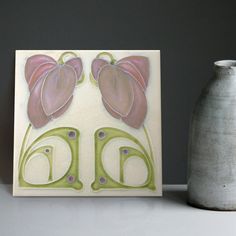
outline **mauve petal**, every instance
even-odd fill
[[[138,129],[143,123],[146,116],[147,110],[147,102],[146,97],[143,90],[141,88],[136,81],[133,81],[134,100],[134,102],[131,110],[127,117],[123,117],[122,120],[128,125],[134,128]]]
[[[40,64],[47,63],[47,62],[56,64],[56,61],[51,57],[46,55],[42,55],[38,54],[39,55],[34,55],[28,58],[25,65],[25,77],[27,82],[29,82],[30,79],[32,74],[34,71]]]
[[[136,80],[137,80],[137,81],[143,89],[144,91],[146,88],[146,84],[141,73],[139,71],[133,64],[127,61],[128,62],[120,62],[116,64],[116,65],[131,76]]]
[[[29,90],[31,91],[38,80],[40,78],[42,78],[42,75],[46,75],[46,73],[47,73],[54,67],[55,67],[56,64],[54,63],[44,63],[42,64],[34,70],[28,83],[29,85]]]
[[[145,82],[146,88],[148,83],[149,77],[149,59],[147,57],[141,56],[130,56],[122,59],[117,62],[119,64],[121,62],[127,62],[132,64],[138,69],[142,76]]]
[[[102,67],[108,64],[108,62],[106,60],[102,59],[97,59],[97,58],[93,60],[91,67],[91,72],[95,80],[99,79],[97,77],[99,72]]]
[[[121,118],[120,117],[120,115],[113,110],[105,101],[103,98],[102,101],[104,105],[104,106],[109,113],[110,113],[110,115],[117,119]]]
[[[81,74],[82,76],[83,67],[81,58],[76,57],[78,58],[73,58],[69,60],[64,64],[66,64],[72,67],[73,67],[76,72],[77,78],[77,80],[80,80],[82,78]]]
[[[134,97],[132,85],[132,81],[133,79],[126,73],[117,67],[113,65],[105,65],[99,73],[98,78],[98,84],[103,98],[106,103],[117,113],[122,116],[127,116],[129,113],[132,107],[134,99]]]
[[[42,89],[41,100],[42,104],[45,114],[49,116],[53,114],[62,108],[69,100],[72,96],[73,92],[75,88],[77,78],[75,70],[70,66],[66,65],[60,65],[62,66],[57,66],[54,70],[50,71],[46,76]]]
[[[53,118],[57,118],[63,114],[69,107],[71,104],[73,97],[73,95],[66,104],[59,110],[52,115]]]
[[[30,121],[35,128],[40,128],[45,125],[50,121],[50,118],[45,115],[47,114],[45,114],[42,106],[40,96],[41,98],[41,90],[43,83],[43,79],[40,79],[36,84],[33,89],[29,97],[28,104],[28,116]]]

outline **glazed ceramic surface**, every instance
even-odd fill
[[[215,74],[207,86],[203,91],[196,105],[192,118],[189,141],[188,198],[189,203],[205,208],[223,210],[236,210],[236,61],[231,61],[219,61],[215,63]]]
[[[160,75],[160,51],[80,51],[76,50],[58,51],[16,51],[15,105],[14,173],[14,195],[19,196],[160,196],[162,192],[161,167],[161,130]]]

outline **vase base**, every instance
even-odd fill
[[[216,207],[212,207],[201,204],[187,200],[187,204],[193,207],[198,208],[204,210],[219,211],[236,211],[236,206],[231,208],[226,208]]]

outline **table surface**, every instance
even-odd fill
[[[173,236],[190,236],[208,235],[221,236],[223,235],[232,236],[236,235],[236,212],[219,212],[199,209],[186,205],[186,186],[182,185],[170,185],[164,186],[164,192],[162,198],[96,198],[72,198],[32,197],[16,198],[12,197],[11,191],[12,186],[0,184],[0,236],[40,236],[44,235],[57,236],[84,236],[89,235],[100,236],[127,236],[125,235],[133,236],[163,236],[168,235]]]

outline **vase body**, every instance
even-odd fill
[[[219,61],[215,63],[215,74],[203,91],[197,103],[193,113],[190,128],[188,162],[188,202],[193,205],[204,208],[219,210],[236,210],[236,61],[230,61]]]

